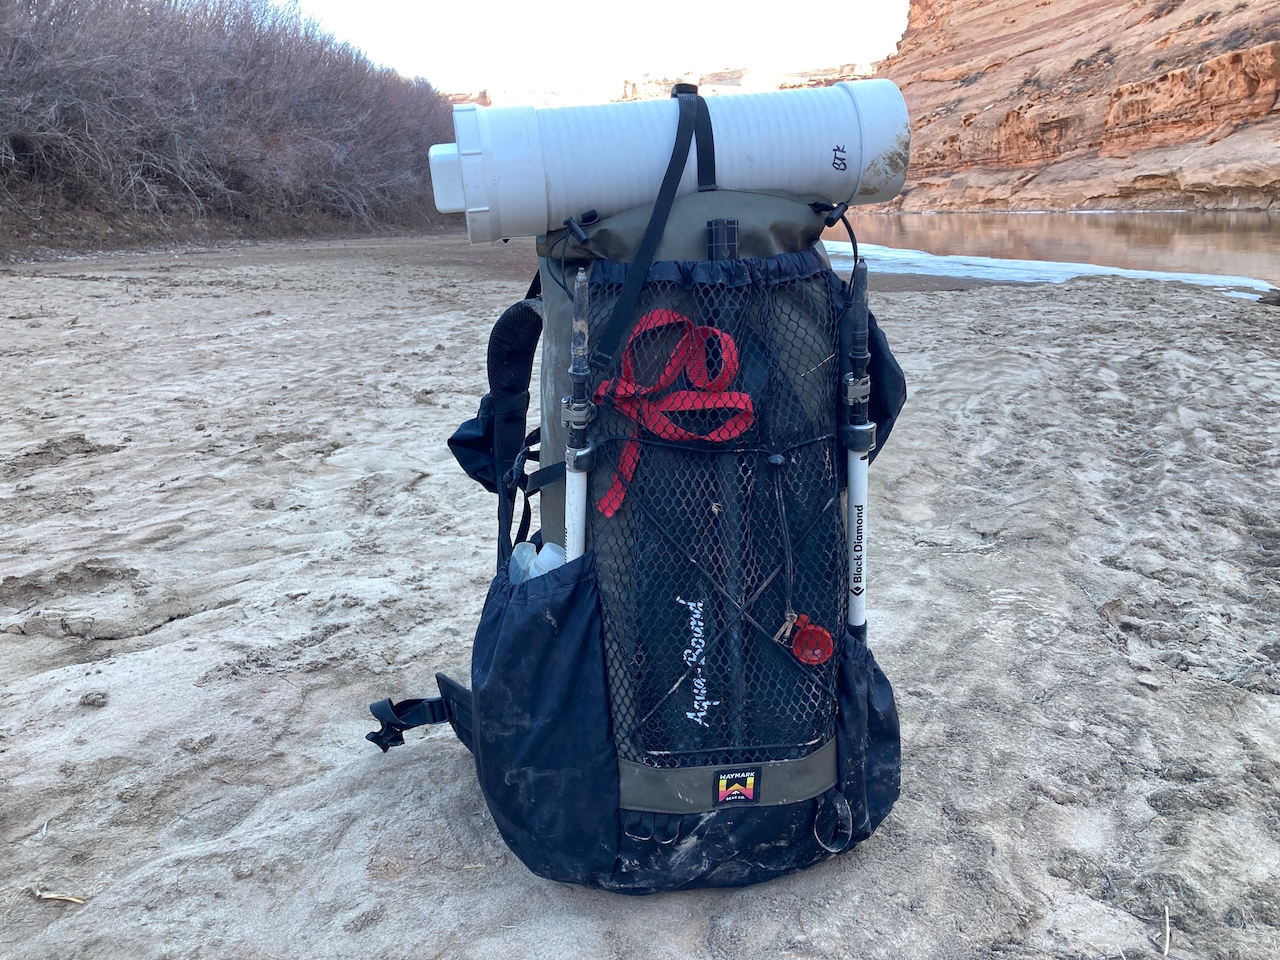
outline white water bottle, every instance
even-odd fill
[[[524,582],[530,577],[530,570],[537,557],[536,547],[531,542],[523,541],[516,544],[509,561],[508,574],[510,582],[514,585]]]
[[[563,547],[556,543],[546,543],[537,554],[529,569],[529,577],[534,578],[562,565],[566,562],[566,555]]]
[[[528,581],[562,565],[566,562],[566,555],[563,547],[555,543],[545,543],[540,551],[531,542],[525,541],[515,545],[509,564],[508,575],[511,584],[515,585]]]

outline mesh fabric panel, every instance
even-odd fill
[[[598,413],[590,432],[599,455],[590,479],[589,519],[599,575],[615,738],[621,758],[662,767],[733,764],[803,758],[834,735],[835,675],[843,633],[847,579],[844,531],[838,495],[836,322],[830,274],[823,270],[731,269],[729,282],[699,282],[696,272],[658,263],[640,297],[635,327],[621,358],[596,386]],[[591,336],[597,338],[610,317],[625,271],[616,264],[593,270]],[[835,649],[818,663],[805,663],[792,649],[796,629],[828,636]],[[773,261],[729,261],[729,265],[774,265]]]

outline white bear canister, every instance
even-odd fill
[[[678,119],[678,103],[672,99],[551,108],[454,105],[455,143],[433,145],[429,155],[435,202],[441,213],[465,213],[470,243],[543,235],[592,209],[602,218],[654,202],[671,155]],[[906,105],[898,88],[886,79],[842,82],[826,87],[705,98],[715,137],[717,185],[726,190],[777,192],[853,205],[883,202],[895,197],[904,183],[909,155],[909,129]],[[692,150],[677,195],[697,191],[696,150]]]

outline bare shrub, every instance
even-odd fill
[[[421,226],[439,219],[430,200],[428,146],[451,137],[449,105],[429,84],[372,66],[362,53],[327,36],[292,10],[261,0],[0,0],[0,218],[32,222],[57,211],[80,211],[172,225],[212,218],[249,224],[268,232],[327,222]]]

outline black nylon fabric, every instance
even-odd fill
[[[533,872],[550,879],[626,893],[754,884],[820,862],[868,837],[891,809],[900,791],[898,720],[891,687],[865,644],[865,630],[845,630],[844,529],[838,511],[846,456],[837,439],[839,399],[834,320],[845,286],[812,248],[765,259],[653,263],[632,321],[649,311],[678,312],[688,323],[652,329],[636,337],[636,382],[647,385],[676,356],[684,372],[645,401],[659,405],[675,390],[715,402],[660,410],[696,439],[665,438],[607,399],[592,430],[601,452],[590,488],[592,533],[599,550],[517,586],[506,575],[511,507],[503,481],[524,439],[529,372],[542,318],[528,300],[507,310],[490,340],[490,393],[448,444],[466,472],[500,497],[499,571],[489,590],[473,649],[471,690],[439,677],[457,735],[472,749],[483,794],[504,841]],[[806,757],[835,738],[840,793],[778,807],[737,806],[681,816],[619,810],[618,755],[654,766],[724,766]],[[869,320],[871,407],[882,449],[906,398],[905,378],[873,316]],[[788,611],[805,615],[810,630],[829,627],[828,660],[801,660],[780,628]],[[629,265],[597,260],[593,268],[593,344],[608,303],[627,280]],[[711,436],[743,411],[749,396],[751,423],[719,440]],[[694,382],[697,365],[708,380],[730,365],[737,371],[716,388]],[[607,521],[600,506],[615,486],[624,492]],[[641,452],[625,477],[622,463],[628,442]],[[680,355],[675,345],[688,335],[694,345]]]
[[[491,585],[473,649],[470,727],[478,780],[503,840],[531,870],[546,878],[629,894],[648,894],[666,890],[750,885],[812,865],[833,856],[813,836],[821,810],[821,799],[776,807],[748,807],[681,816],[652,815],[619,809],[617,762],[610,724],[595,556],[591,554],[521,584],[511,585],[504,566]],[[863,643],[847,640],[840,668],[838,743],[843,788],[856,814],[851,845],[865,838],[888,812],[898,794],[897,723],[888,684]],[[451,683],[444,696],[456,696],[461,688]]]
[[[473,708],[471,692],[468,688],[442,673],[436,673],[437,685],[442,697],[449,705],[449,721],[456,735],[466,748],[474,754],[473,717]]]
[[[505,565],[490,586],[472,652],[473,739],[477,773],[487,804],[506,843],[533,872],[550,879],[596,886],[606,886],[614,870],[617,844],[618,770],[607,700],[601,616],[594,555],[590,553],[521,584],[511,585]]]
[[[866,758],[864,767],[869,825],[873,832],[890,812],[900,795],[901,746],[899,720],[892,690],[889,680],[864,644],[862,648],[867,650],[867,681],[869,687]]]
[[[630,835],[642,821],[641,815],[623,810],[623,830],[619,842],[618,870],[605,887],[619,893],[648,894],[667,890],[743,886],[763,882],[822,861],[833,856],[819,845],[814,836],[814,821],[820,801],[812,800],[783,806],[751,808],[681,816],[655,817],[654,838],[639,840]],[[647,835],[651,824],[644,822],[642,835]]]
[[[900,746],[898,717],[891,686],[865,642],[866,629],[847,630],[838,676],[837,691],[839,709],[837,729],[840,787],[852,809],[854,829],[851,843],[857,843],[869,836],[890,811],[900,794]]]
[[[814,831],[828,825],[821,819],[834,813],[818,799],[779,807],[746,808],[680,816],[666,816],[623,811],[617,871],[606,886],[618,893],[645,894],[664,890],[740,886],[763,882],[836,856],[817,842]],[[865,627],[845,637],[837,681],[838,716],[837,729],[840,787],[852,810],[853,830],[846,851],[869,837],[889,813],[900,794],[900,745],[898,719],[891,686],[865,643]]]
[[[868,315],[868,323],[870,359],[868,363],[868,373],[871,378],[871,389],[868,419],[877,424],[877,446],[869,455],[869,462],[873,462],[886,443],[907,398],[906,380],[903,370],[891,351],[886,337],[872,313]]]

